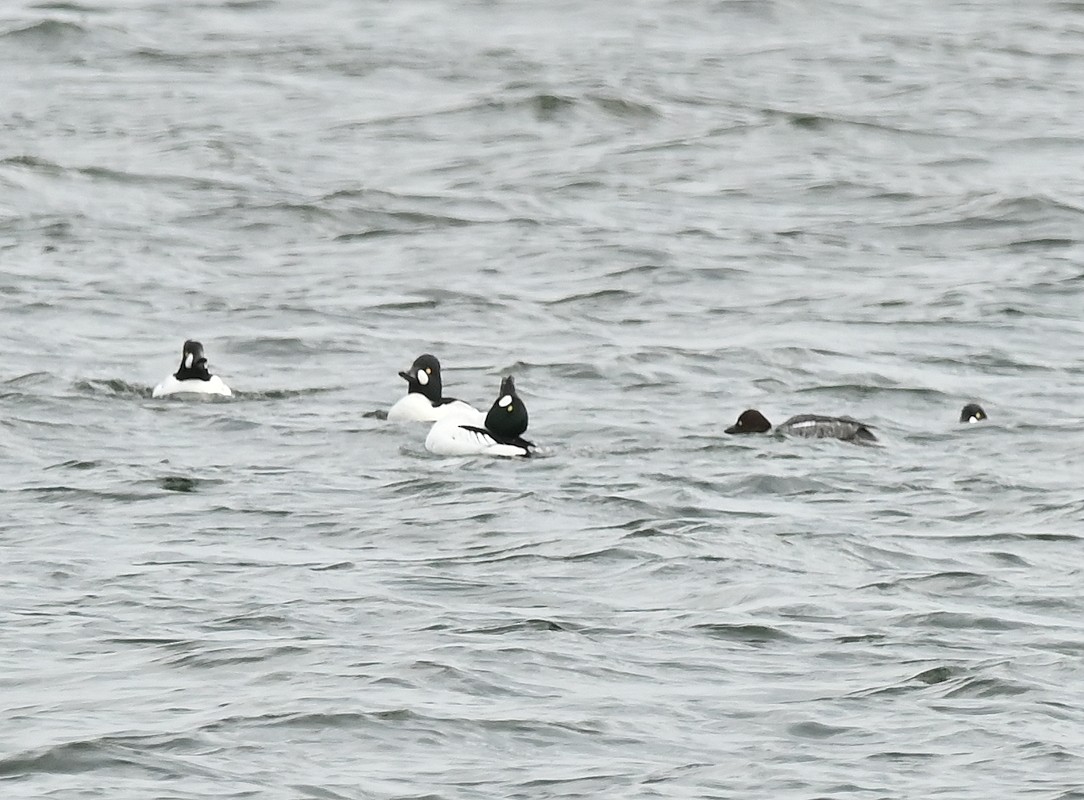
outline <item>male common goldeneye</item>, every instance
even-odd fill
[[[525,406],[515,389],[513,378],[509,376],[502,381],[498,398],[493,404],[485,419],[484,426],[466,424],[461,420],[450,418],[438,421],[431,428],[425,442],[426,449],[438,455],[530,456],[535,446],[521,437],[528,427],[528,414]]]
[[[804,414],[792,417],[774,428],[777,432],[807,438],[836,438],[844,441],[867,442],[878,441],[867,425],[849,417],[834,417]],[[742,413],[735,424],[724,431],[728,434],[766,433],[772,429],[771,424],[758,410],[750,409]]]
[[[153,389],[152,397],[160,397],[182,393],[193,393],[226,396],[232,396],[230,388],[218,377],[209,372],[202,344],[194,340],[189,340],[184,343],[181,362],[178,371],[168,376]]]
[[[388,421],[436,421],[453,417],[483,425],[483,414],[464,401],[442,395],[442,384],[440,363],[434,355],[424,354],[416,358],[409,370],[398,374],[408,382],[408,394],[396,402],[388,412]]]
[[[962,423],[973,423],[985,420],[989,417],[979,404],[970,403],[963,407],[959,421]]]

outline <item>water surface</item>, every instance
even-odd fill
[[[1071,2],[611,2],[85,2],[9,3],[0,17],[0,268],[0,550],[7,568],[0,584],[0,791],[5,797],[128,798],[1084,797],[1081,594],[1084,349],[1084,6]],[[442,358],[448,393],[488,407],[504,374],[514,373],[544,457],[518,462],[432,458],[423,448],[425,429],[380,418],[406,387],[396,373],[425,351]],[[721,434],[747,406],[778,422],[796,413],[848,413],[875,425],[883,447]],[[151,400],[187,337],[199,338],[236,397],[211,403]],[[955,419],[965,401],[982,402],[991,421],[963,427]]]

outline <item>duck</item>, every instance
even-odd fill
[[[479,425],[484,425],[484,415],[467,402],[455,398],[443,396],[440,361],[432,354],[423,354],[415,359],[409,370],[398,373],[408,384],[408,392],[389,409],[387,416],[388,421],[425,421],[432,422],[453,418]]]
[[[203,346],[198,340],[186,340],[183,345],[181,362],[178,370],[167,377],[152,390],[152,397],[156,398],[185,393],[224,396],[232,396],[232,391],[221,378],[209,372]]]
[[[852,442],[876,442],[877,438],[866,424],[847,416],[837,417],[809,414],[805,414],[792,417],[774,428],[776,432],[806,438],[832,438]],[[748,409],[740,414],[735,424],[724,431],[728,434],[766,433],[772,430],[772,425],[761,412],[755,409]]]
[[[507,376],[502,379],[498,396],[489,410],[482,425],[469,424],[454,418],[444,419],[434,423],[425,440],[425,448],[434,454],[447,456],[480,455],[504,457],[530,457],[535,449],[535,445],[521,437],[528,427],[528,415],[526,407],[516,390],[513,377]]]
[[[975,403],[968,403],[962,409],[959,420],[962,423],[974,423],[987,420],[988,416],[982,407]]]

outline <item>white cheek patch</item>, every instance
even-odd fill
[[[420,370],[417,375],[417,379],[420,385],[425,386],[429,383],[429,376],[427,372],[423,370]]]
[[[504,408],[508,406],[512,403],[512,399],[511,395],[503,395],[498,401],[498,406]]]
[[[193,359],[193,353],[188,353],[185,357],[185,366],[190,369],[192,367]]]
[[[968,420],[969,423],[975,423],[979,421],[980,421],[978,417],[974,415],[972,415]]]

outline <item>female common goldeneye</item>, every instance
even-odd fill
[[[876,438],[867,425],[849,417],[834,417],[805,414],[792,417],[776,427],[777,432],[808,438],[836,438],[844,441],[867,442],[877,442]],[[766,433],[772,429],[771,424],[758,410],[750,409],[742,413],[735,424],[724,431],[728,434]]]
[[[453,417],[483,425],[483,417],[481,413],[466,402],[442,395],[442,385],[440,363],[434,355],[424,354],[416,358],[409,370],[398,374],[408,382],[408,394],[396,402],[388,412],[388,421],[436,421]]]
[[[498,398],[491,407],[482,426],[471,425],[452,418],[437,421],[430,430],[425,442],[426,449],[438,455],[530,456],[534,448],[534,444],[521,438],[528,425],[528,415],[525,405],[515,390],[513,378],[509,376],[502,381]]]
[[[230,389],[219,377],[209,373],[201,342],[189,340],[184,343],[181,362],[178,371],[168,376],[153,389],[152,397],[160,397],[182,393],[191,393],[226,396],[233,395]]]
[[[959,421],[962,423],[973,423],[985,420],[989,417],[979,404],[970,403],[963,407]]]

